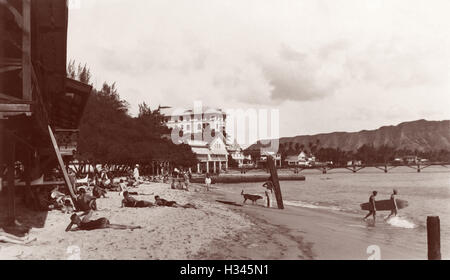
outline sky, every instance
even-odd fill
[[[139,103],[144,101],[154,109],[160,105],[178,108],[192,108],[195,101],[201,101],[206,106],[228,109],[278,110],[279,114],[279,136],[308,135],[338,131],[357,131],[419,119],[436,120],[450,119],[450,21],[448,17],[450,0],[421,1],[411,0],[307,0],[220,0],[71,0],[69,7],[68,58],[89,66],[93,76],[94,87],[100,88],[104,81],[116,82],[121,97],[130,103],[130,114],[136,114]]]

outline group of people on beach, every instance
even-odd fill
[[[131,195],[139,195],[139,192],[132,192],[130,188],[135,188],[142,183],[147,182],[159,182],[168,183],[168,178],[167,174],[161,177],[143,177],[139,176],[139,167],[137,164],[132,173],[125,179],[121,178],[118,184],[113,178],[109,178],[106,172],[101,171],[99,176],[95,176],[93,181],[94,185],[92,189],[92,195],[87,194],[87,188],[83,186],[76,189],[78,195],[74,205],[79,211],[83,211],[82,215],[72,214],[70,223],[65,230],[70,231],[75,224],[77,230],[91,230],[108,228],[117,229],[139,229],[141,226],[129,226],[125,225],[111,224],[108,219],[103,217],[95,220],[91,220],[92,212],[97,210],[96,200],[106,196],[107,192],[119,192],[123,197],[121,207],[136,208],[162,207],[187,208],[197,209],[195,205],[190,203],[184,204],[180,204],[175,201],[169,201],[157,195],[154,196],[154,202],[136,199]],[[185,186],[184,190],[188,190],[189,181],[189,177],[188,173],[180,173],[176,174],[177,178],[173,178],[171,189],[175,181],[181,174],[184,178]]]

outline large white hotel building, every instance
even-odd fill
[[[166,123],[168,127],[177,130],[183,131],[184,138],[183,142],[190,145],[192,150],[196,155],[199,162],[195,171],[199,173],[214,173],[227,170],[228,166],[228,157],[226,133],[226,113],[220,109],[205,108],[199,112],[194,112],[194,110],[178,110],[166,115]]]

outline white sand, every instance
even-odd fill
[[[191,259],[196,257],[200,251],[204,251],[215,240],[221,240],[238,233],[249,229],[253,224],[248,218],[230,210],[227,206],[211,201],[210,195],[203,192],[190,192],[171,190],[167,184],[150,183],[131,190],[148,195],[134,196],[138,199],[154,202],[154,195],[158,195],[164,199],[177,201],[179,204],[194,203],[199,209],[171,208],[167,207],[141,208],[120,208],[122,198],[115,191],[107,194],[108,198],[98,199],[97,204],[99,209],[91,218],[107,217],[112,224],[140,225],[143,229],[129,230],[119,230],[107,229],[88,231],[65,232],[66,227],[70,221],[70,215],[56,211],[48,212],[44,228],[33,228],[30,233],[30,237],[37,237],[37,241],[25,246],[8,244],[0,244],[0,259],[68,259],[79,247],[79,255],[81,259]]]

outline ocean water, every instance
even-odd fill
[[[355,221],[350,225],[341,226],[358,226],[365,227],[365,223],[360,220],[368,213],[361,210],[359,204],[367,202],[373,190],[378,191],[377,200],[389,199],[394,188],[398,190],[398,198],[409,201],[409,207],[399,210],[399,215],[386,221],[382,220],[391,212],[387,211],[377,211],[377,220],[375,232],[379,231],[379,238],[385,238],[394,243],[415,248],[422,253],[427,248],[426,233],[426,222],[427,216],[439,216],[441,225],[441,251],[443,258],[450,259],[450,168],[430,166],[419,173],[413,169],[402,167],[395,168],[386,173],[374,168],[366,168],[356,173],[341,169],[332,170],[326,175],[317,170],[308,170],[301,173],[306,176],[306,181],[281,181],[282,194],[285,205],[329,211],[351,217]],[[242,188],[248,193],[263,194],[264,190],[260,183],[236,185],[227,190],[235,192]],[[373,228],[367,228],[373,232]]]

